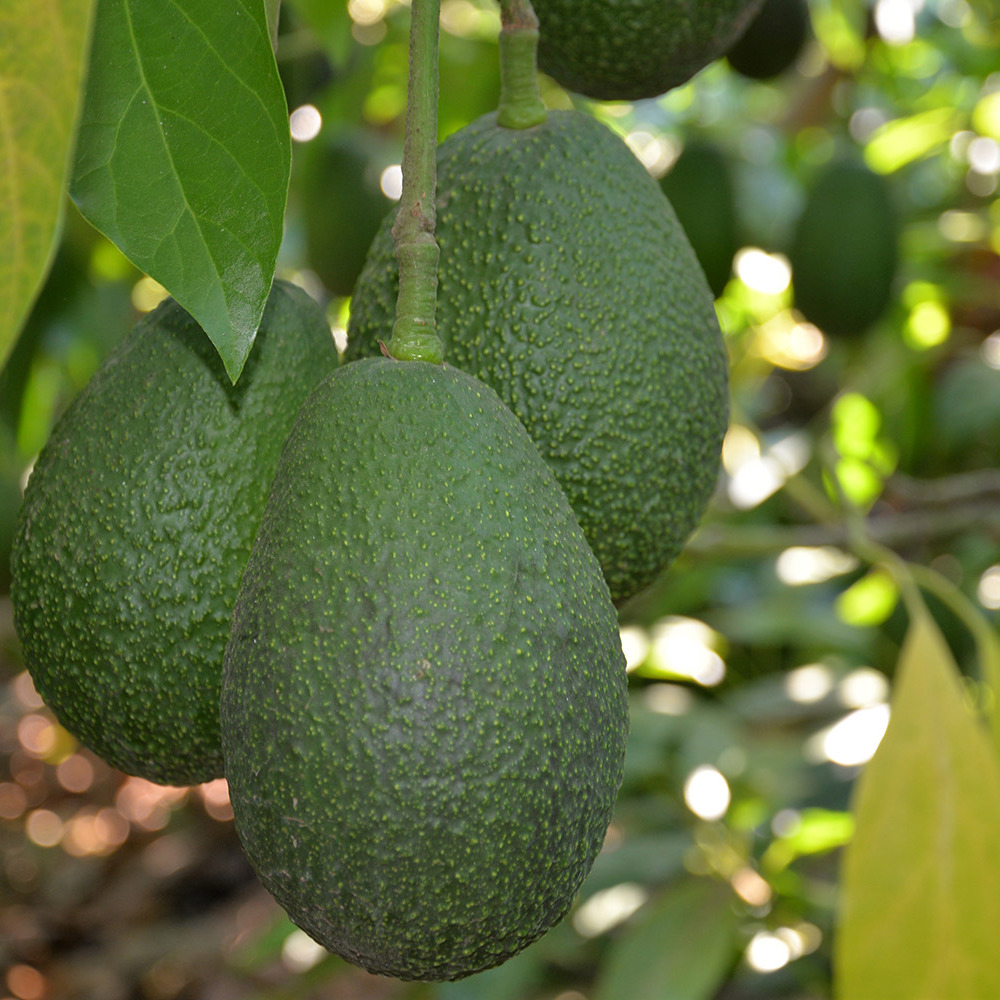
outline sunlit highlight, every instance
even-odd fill
[[[622,883],[607,889],[596,893],[584,902],[575,913],[572,920],[573,928],[583,937],[590,938],[598,936],[623,922],[637,910],[648,898],[648,892],[644,887],[633,883]]]
[[[831,546],[813,547],[795,546],[784,550],[776,560],[775,571],[779,580],[789,586],[798,586],[822,583],[836,576],[849,572],[857,567],[859,561],[851,555]]]
[[[804,751],[807,758],[814,761],[827,761],[846,767],[856,766],[866,763],[874,755],[885,733],[890,718],[890,709],[887,703],[853,711],[834,725],[816,734],[807,741]]]
[[[731,472],[727,491],[730,500],[737,509],[748,510],[757,506],[782,487],[787,479],[802,470],[809,460],[809,441],[803,434],[790,434],[771,445],[758,459],[744,462]]]
[[[40,971],[31,966],[24,964],[13,964],[7,972],[6,979],[7,988],[20,1000],[43,1000],[47,993],[48,987],[47,981]]]
[[[315,138],[320,132],[322,125],[322,116],[318,109],[310,104],[297,107],[290,115],[290,128],[292,139],[299,142],[308,142]]]
[[[951,332],[951,320],[948,311],[939,301],[923,301],[914,307],[906,322],[905,331],[907,342],[921,350],[940,345],[947,340]]]
[[[294,973],[303,973],[317,964],[326,954],[326,950],[311,938],[303,930],[295,929],[285,940],[282,946],[281,955],[282,962],[288,970]]]
[[[977,598],[983,607],[992,610],[1000,610],[1000,564],[995,564],[983,572],[977,585]]]
[[[201,795],[204,807],[209,816],[218,821],[222,822],[232,820],[233,812],[229,797],[228,784],[225,778],[219,778],[201,785],[197,788]]]
[[[59,843],[63,836],[65,828],[62,819],[50,809],[40,808],[29,813],[25,826],[25,831],[29,840],[41,847],[54,847]]]
[[[835,681],[833,672],[824,664],[816,663],[804,665],[794,669],[785,675],[783,684],[786,695],[793,701],[800,704],[811,704],[821,701],[834,689]]]
[[[758,328],[755,346],[761,355],[776,366],[795,371],[804,371],[814,367],[827,356],[828,349],[826,338],[816,325],[797,320],[794,313],[789,310],[783,310]]]
[[[387,0],[349,0],[347,7],[350,18],[356,25],[367,26],[374,25],[385,17],[389,7]]]
[[[649,652],[651,644],[646,630],[638,626],[627,626],[619,630],[623,652],[626,662],[626,670],[630,672],[634,670],[644,662]]]
[[[973,243],[984,239],[988,233],[988,228],[984,220],[978,215],[972,212],[956,210],[949,210],[942,213],[938,218],[938,228],[943,237],[951,242],[960,243],[964,242]]]
[[[715,686],[724,679],[726,670],[724,661],[714,647],[719,641],[717,634],[707,625],[694,619],[678,617],[671,617],[657,623],[653,631],[650,655],[651,670],[667,676],[686,678],[704,686]]]
[[[135,282],[131,294],[131,301],[136,310],[143,313],[149,312],[157,306],[168,297],[169,293],[160,283],[147,275]]]
[[[90,789],[94,779],[94,768],[90,761],[81,754],[76,753],[68,757],[57,765],[56,772],[57,781],[66,791],[76,794],[81,794]]]
[[[656,177],[662,176],[675,161],[679,152],[678,147],[665,136],[659,136],[643,130],[637,130],[627,134],[624,140],[649,173]]]
[[[990,334],[983,342],[980,349],[981,356],[986,364],[993,369],[1000,370],[1000,329]]]
[[[787,290],[793,277],[787,258],[779,254],[770,254],[758,248],[749,247],[739,250],[734,260],[735,273],[747,287],[764,294],[777,295]]]
[[[776,934],[765,931],[760,931],[750,940],[745,953],[747,962],[755,971],[765,973],[774,972],[782,968],[792,960],[792,951],[787,942]]]
[[[383,193],[390,199],[397,201],[401,198],[402,190],[402,169],[400,164],[393,164],[384,169],[380,177],[380,187]]]
[[[769,903],[772,897],[772,891],[770,885],[760,874],[750,867],[744,867],[739,869],[731,876],[730,881],[735,892],[746,902],[751,906],[762,907]]]
[[[162,829],[168,823],[172,808],[185,800],[189,789],[161,786],[137,777],[129,777],[120,788],[116,796],[115,804],[120,813],[131,823],[149,831]]]
[[[885,675],[870,667],[858,667],[840,681],[837,687],[837,697],[845,707],[856,709],[868,708],[883,704],[888,699],[890,690],[889,682]]]
[[[1000,145],[992,137],[978,136],[970,142],[967,151],[967,156],[970,167],[978,173],[985,175],[995,175],[1000,173]]]
[[[654,713],[671,716],[682,716],[694,708],[695,700],[691,690],[678,684],[662,683],[656,683],[648,686],[643,693],[646,706]]]
[[[727,781],[718,769],[708,764],[696,768],[688,776],[684,784],[683,794],[686,805],[698,817],[707,821],[720,820],[728,810],[731,800],[731,792]]]
[[[922,5],[922,0],[878,0],[874,13],[875,26],[881,38],[890,45],[903,45],[912,41],[916,33],[915,13]]]

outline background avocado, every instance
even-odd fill
[[[18,521],[12,557],[12,594],[16,627],[35,686],[63,725],[103,759],[126,772],[168,785],[202,782],[223,774],[217,711],[222,661],[235,596],[283,443],[302,399],[337,362],[330,330],[319,307],[299,289],[281,282],[274,285],[250,358],[236,387],[231,384],[215,349],[191,317],[171,299],[143,318],[112,353],[58,422],[31,475]]]
[[[789,255],[793,274],[794,304],[805,318],[830,334],[848,336],[863,333],[884,311],[891,299],[898,254],[898,223],[885,179],[854,160],[838,160],[825,167],[815,179],[795,228]]]
[[[486,385],[447,365],[373,358],[346,365],[324,381],[306,401],[285,448],[237,601],[224,669],[221,709],[223,743],[237,830],[255,870],[292,919],[325,947],[374,972],[409,979],[454,979],[500,963],[540,936],[562,916],[601,846],[622,775],[627,723],[626,677],[616,615],[600,570],[563,494],[519,422]]]
[[[489,383],[522,421],[560,483],[602,567],[615,601],[635,593],[673,559],[699,520],[716,481],[721,443],[727,424],[727,362],[709,288],[688,241],[663,193],[623,142],[602,124],[578,112],[550,112],[545,123],[529,129],[502,129],[489,114],[448,138],[438,149],[437,237],[440,247],[438,318],[448,361]],[[398,282],[388,219],[373,243],[352,302],[346,358],[379,355],[378,339],[392,326]]]
[[[311,143],[296,144],[294,166],[297,176],[295,190],[302,184],[309,193],[308,205],[295,204],[294,208],[304,228],[309,265],[320,278],[329,293],[339,296],[350,296],[365,259],[366,252],[382,220],[394,204],[381,190],[381,175],[386,167],[399,160],[399,153],[374,133],[358,130],[318,138]]]
[[[686,144],[668,173],[660,179],[660,187],[670,202],[697,256],[713,294],[718,298],[730,279],[733,259],[739,247],[735,185],[732,170],[725,153],[715,144],[702,140],[694,140]]]
[[[810,34],[810,17],[807,0],[765,0],[764,4],[747,29],[726,54],[726,60],[732,68],[745,77],[756,80],[766,80],[781,75],[795,64]]]
[[[761,0],[554,0],[532,0],[540,25],[539,68],[566,88],[601,100],[634,100],[656,96],[682,84],[730,48],[762,5]]]

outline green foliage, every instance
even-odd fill
[[[267,300],[281,238],[289,171],[289,141],[285,102],[274,61],[262,3],[243,0],[234,7],[198,3],[185,8],[170,3],[103,0],[97,3],[88,82],[81,114],[71,194],[85,217],[108,237],[139,267],[160,282],[209,334],[234,383],[245,365]]]
[[[44,279],[57,244],[75,122],[83,91],[81,83],[86,66],[92,8],[92,0],[75,0],[44,9],[26,0],[13,0],[0,11],[0,112],[4,179],[0,205],[0,245],[5,249],[0,260],[0,369],[6,359]]]
[[[300,925],[325,946],[374,972],[409,979],[456,979],[502,962],[540,936],[564,914],[603,841],[620,778],[627,726],[624,665],[613,606],[597,565],[560,489],[521,425],[487,386],[449,366],[375,358],[343,366],[310,396],[287,443],[237,602],[221,688],[223,748],[239,836],[261,880]]]
[[[12,558],[13,600],[18,632],[35,685],[65,727],[101,757],[127,772],[170,785],[206,781],[223,774],[217,717],[221,663],[238,586],[283,442],[303,399],[337,358],[316,303],[292,286],[276,285],[244,377],[232,386],[211,343],[190,316],[171,300],[148,315],[116,348],[60,420],[36,464],[18,522]]]
[[[552,111],[544,124],[525,130],[498,127],[495,115],[483,116],[439,146],[437,236],[441,251],[437,314],[448,361],[488,382],[523,422],[555,474],[601,564],[615,601],[626,599],[647,583],[675,557],[701,516],[717,479],[719,450],[727,421],[726,362],[708,289],[690,247],[668,203],[625,145],[605,127],[579,112]],[[398,286],[389,219],[376,237],[353,299],[346,358],[375,355],[392,319]]]

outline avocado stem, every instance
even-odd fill
[[[436,332],[435,321],[439,249],[434,237],[435,223],[439,30],[440,0],[412,0],[409,55],[410,61],[404,147],[402,166],[403,182],[400,205],[393,227],[397,261],[399,265],[399,289],[392,335],[386,348],[391,357],[401,360],[420,360],[440,364],[443,360],[443,345]]]
[[[529,0],[501,0],[501,12],[502,28],[499,41],[501,68],[501,93],[497,118],[499,126],[517,129],[528,128],[545,122],[546,110],[541,98],[538,85],[537,52],[539,33],[539,23]]]

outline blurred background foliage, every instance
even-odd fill
[[[43,292],[0,380],[0,965],[0,995],[27,1000],[161,1000],[419,998],[434,1000],[729,1000],[829,998],[840,848],[851,839],[850,788],[888,724],[891,678],[906,623],[892,578],[866,564],[854,527],[934,573],[996,624],[1000,598],[1000,24],[987,2],[944,0],[768,0],[765,25],[695,80],[659,99],[628,105],[585,102],[542,80],[549,106],[584,108],[619,133],[662,184],[689,232],[715,293],[732,363],[732,416],[718,492],[703,525],[673,568],[620,611],[631,678],[632,724],[625,782],[605,847],[568,918],[538,943],[500,968],[456,984],[412,985],[368,976],[312,945],[255,883],[236,842],[223,781],[192,789],[163,789],[109,770],[56,725],[24,673],[11,620],[6,557],[24,478],[58,415],[136,318],[164,295],[69,207],[64,237]],[[343,337],[352,286],[373,231],[398,196],[409,16],[399,0],[286,0],[277,51],[296,140],[280,275],[296,280],[326,305],[334,336]],[[440,124],[442,137],[494,107],[499,91],[496,6],[489,0],[443,0]],[[963,670],[973,670],[973,640],[947,605],[930,604]]]

